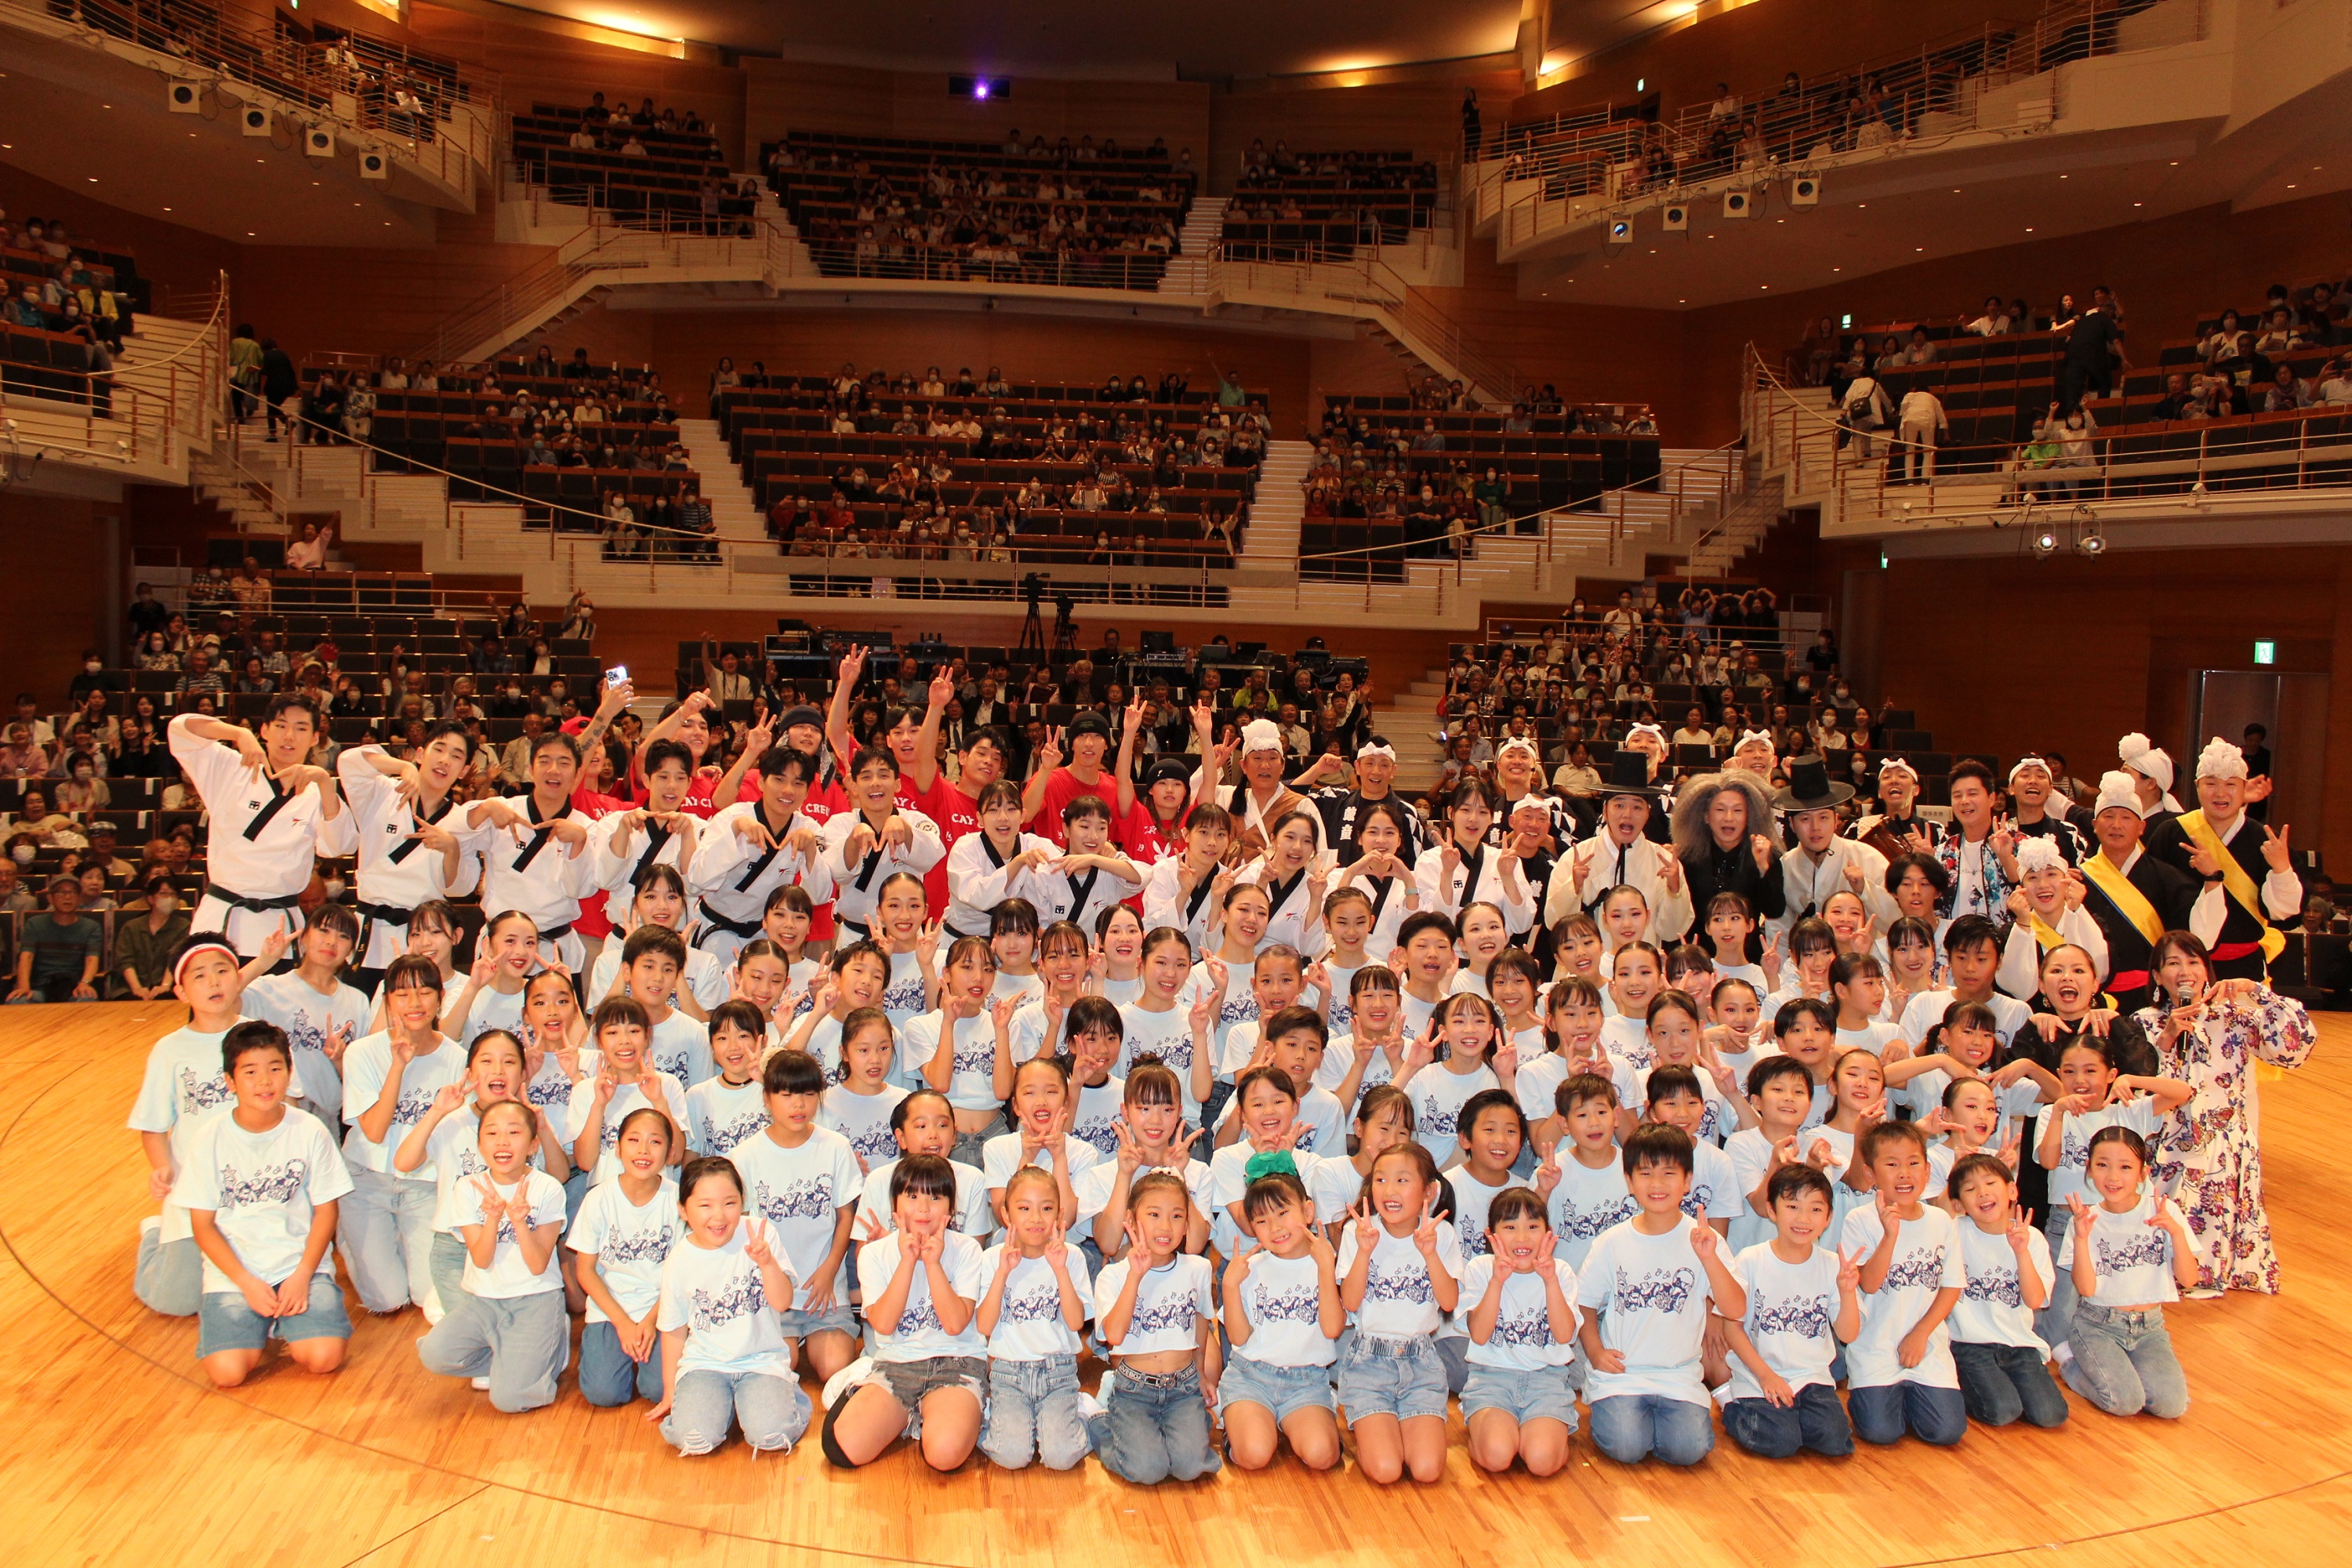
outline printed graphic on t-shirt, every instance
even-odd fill
[[[1515,1346],[1540,1346],[1548,1344],[1552,1338],[1548,1304],[1539,1303],[1531,1310],[1518,1313],[1499,1311],[1489,1341],[1490,1344]]]
[[[1966,1300],[1984,1302],[2001,1307],[2015,1308],[2023,1305],[2019,1276],[2013,1268],[1995,1269],[1980,1269],[1970,1268],[1967,1277],[1963,1295]]]
[[[1260,1324],[1276,1322],[1320,1323],[1320,1299],[1318,1286],[1307,1285],[1278,1291],[1259,1293],[1255,1302],[1254,1320]]]
[[[1367,1274],[1365,1301],[1391,1301],[1427,1304],[1434,1300],[1433,1286],[1424,1264],[1409,1268],[1389,1270],[1374,1267]]]
[[[1916,1252],[1897,1260],[1888,1271],[1883,1289],[1939,1289],[1944,1270],[1945,1249],[1939,1246]]]
[[[1003,1300],[1001,1321],[1013,1323],[1042,1323],[1060,1320],[1063,1307],[1058,1280],[1049,1279],[1015,1294],[1008,1290]]]
[[[667,1226],[656,1225],[633,1233],[611,1232],[605,1237],[598,1253],[600,1262],[608,1266],[624,1263],[660,1263],[666,1259],[670,1250],[672,1238]]]
[[[1823,1295],[1757,1304],[1747,1325],[1751,1335],[1780,1333],[1819,1339],[1832,1335],[1833,1315],[1829,1299]]]
[[[1558,1199],[1559,1216],[1555,1224],[1555,1234],[1570,1239],[1586,1241],[1594,1240],[1613,1226],[1632,1216],[1637,1206],[1629,1193],[1586,1209],[1579,1209],[1572,1197],[1562,1196]]]
[[[789,1220],[824,1221],[833,1217],[835,1209],[830,1176],[820,1176],[772,1188],[763,1180],[754,1180],[752,1197],[756,1211],[772,1224],[780,1226]]]
[[[298,1159],[280,1163],[266,1165],[249,1175],[241,1173],[234,1165],[225,1164],[219,1170],[217,1185],[221,1209],[233,1209],[240,1206],[287,1203],[305,1190],[308,1177],[307,1163]]]
[[[1192,1329],[1198,1318],[1197,1303],[1190,1291],[1150,1304],[1138,1303],[1130,1320],[1128,1338],[1134,1339]]]
[[[216,1074],[202,1078],[193,1068],[184,1067],[179,1069],[179,1098],[187,1113],[212,1110],[232,1102],[236,1096],[225,1075]],[[405,1108],[407,1097],[403,1097],[402,1107]]]
[[[1682,1312],[1691,1301],[1697,1284],[1696,1271],[1687,1268],[1653,1269],[1637,1278],[1621,1272],[1616,1284],[1612,1310],[1622,1312],[1654,1310],[1671,1314]]]
[[[698,1287],[691,1293],[694,1330],[710,1331],[762,1310],[766,1306],[765,1288],[756,1266],[751,1266],[748,1264],[739,1274],[718,1288]]]
[[[771,1123],[764,1110],[755,1109],[742,1111],[724,1121],[715,1121],[709,1123],[706,1134],[710,1154],[724,1155],[746,1140],[765,1131]]]
[[[2142,1235],[2117,1239],[2105,1235],[2094,1234],[2094,1249],[2098,1268],[2103,1272],[2119,1272],[2137,1268],[2165,1265],[2168,1260],[2168,1238],[2165,1233],[2151,1228]]]

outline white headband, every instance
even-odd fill
[[[1534,742],[1523,737],[1513,737],[1505,741],[1499,749],[1498,755],[1517,752],[1540,761],[1540,752]],[[1637,726],[1636,730],[1650,728],[1646,726]]]
[[[2012,767],[2008,776],[2010,783],[2014,784],[2020,773],[2029,768],[2037,768],[2048,774],[2052,773],[2048,763],[2038,755],[2027,755],[2020,759]]]
[[[2142,815],[2130,774],[2118,770],[2103,773],[2096,800],[2093,809],[2095,816],[2110,809],[2127,809],[2137,817]]]
[[[2125,765],[2155,781],[2162,790],[2168,792],[2174,784],[2174,764],[2168,752],[2153,745],[2143,732],[2132,732],[2122,738],[2118,744],[2118,758]]]
[[[1243,727],[1241,754],[1245,756],[1262,751],[1280,751],[1284,749],[1279,727],[1271,720],[1254,720]]]
[[[195,958],[207,952],[217,951],[228,956],[234,966],[242,963],[235,950],[224,938],[214,936],[198,937],[175,959],[173,966],[173,981],[175,985],[181,982],[185,967]]]
[[[1648,723],[1641,723],[1632,726],[1628,731],[1625,738],[1628,742],[1635,736],[1645,734],[1659,742],[1662,746],[1665,743],[1666,736],[1658,725]]]
[[[1752,744],[1760,742],[1769,748],[1776,747],[1773,738],[1768,731],[1751,730],[1743,731],[1734,748],[1735,752],[1745,749]]]
[[[2046,837],[2028,835],[2020,841],[2015,851],[2015,859],[2021,874],[2043,869],[2063,869],[2066,862],[2053,841]]]
[[[2200,779],[2223,780],[2248,777],[2249,771],[2241,748],[2218,737],[2210,741],[2200,753],[2197,763],[2196,776]]]
[[[1906,775],[1916,784],[1919,783],[1921,776],[1916,768],[1902,757],[1887,757],[1879,764],[1878,774],[1882,781],[1891,773],[1897,773]]]
[[[1383,757],[1394,763],[1397,759],[1397,754],[1393,747],[1383,742],[1368,742],[1361,746],[1356,755],[1358,761],[1377,757]]]

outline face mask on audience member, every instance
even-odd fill
[[[102,668],[101,660],[94,659],[85,660],[84,668],[87,673],[95,674],[100,672]]]
[[[30,864],[36,857],[37,851],[36,847],[28,844],[19,844],[12,848],[10,852],[13,860],[20,866]]]

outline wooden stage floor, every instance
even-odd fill
[[[755,1460],[740,1445],[692,1462],[676,1458],[636,1412],[591,1410],[570,1387],[551,1409],[505,1417],[459,1382],[426,1375],[415,1361],[416,1314],[362,1321],[345,1370],[320,1380],[281,1365],[233,1394],[208,1392],[193,1360],[194,1324],[148,1315],[129,1290],[138,1218],[151,1210],[134,1138],[122,1126],[149,1044],[184,1015],[159,1004],[0,1009],[0,1296],[10,1417],[0,1436],[0,1537],[11,1563],[392,1564],[918,1563],[995,1568],[1037,1563],[2341,1563],[2352,1558],[2352,1370],[2344,1325],[2352,1316],[2352,1188],[2344,1156],[2352,1109],[2352,1018],[2325,1016],[2315,1066],[2267,1088],[2268,1173],[2287,1293],[2183,1305],[2171,1318],[2194,1402],[2181,1423],[2105,1418],[2081,1403],[2058,1431],[1976,1429],[1953,1451],[1909,1444],[1839,1461],[1751,1461],[1725,1444],[1696,1472],[1616,1467],[1579,1439],[1580,1459],[1552,1480],[1477,1474],[1456,1439],[1444,1482],[1381,1490],[1353,1472],[1314,1477],[1284,1458],[1272,1471],[1139,1490],[1088,1463],[1074,1473],[1005,1473],[981,1462],[940,1478],[904,1450],[856,1475],[831,1470],[812,1437],[786,1458]]]

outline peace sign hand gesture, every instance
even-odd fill
[[[2283,826],[2274,832],[2265,824],[2263,830],[2263,856],[2268,868],[2273,872],[2284,873],[2294,869],[2288,842],[2288,827]]]

